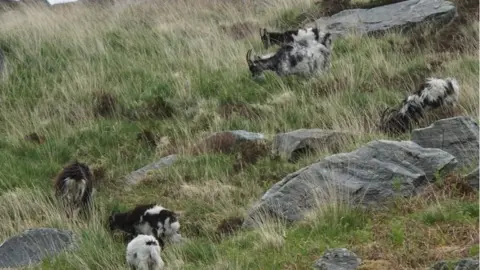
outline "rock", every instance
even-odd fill
[[[138,184],[141,180],[145,178],[149,172],[173,165],[176,161],[177,159],[177,155],[173,154],[168,156],[164,157],[157,161],[139,169],[131,173],[125,177],[126,179],[127,184],[132,185]]]
[[[478,258],[465,258],[467,259],[462,259],[454,261],[442,261],[438,262],[431,267],[430,270],[476,270],[480,269],[479,266],[479,262]]]
[[[331,200],[329,196],[339,199],[349,199],[350,203],[370,207],[376,207],[394,196],[402,196],[406,197],[414,195],[421,191],[423,186],[434,179],[437,171],[443,175],[453,170],[457,163],[455,157],[441,149],[423,148],[412,141],[401,141],[375,140],[352,152],[333,155],[289,175],[274,185],[265,193],[257,204],[250,209],[248,216],[243,225],[245,227],[255,227],[258,215],[268,214],[291,221],[301,220],[305,212],[319,205],[322,201]]]
[[[468,174],[464,176],[465,180],[467,181],[469,185],[478,191],[479,191],[479,169],[477,166],[477,168]]]
[[[361,263],[361,261],[356,254],[344,248],[336,248],[327,250],[324,254],[314,265],[314,269],[319,270],[356,270]]]
[[[435,122],[431,125],[427,127],[413,130],[411,136],[411,140],[423,147],[430,148],[439,148],[455,156],[458,162],[458,168],[470,167],[474,164],[478,164],[479,156],[479,126],[473,118],[464,116],[447,118]]]
[[[47,3],[51,6],[61,4],[63,4],[76,2],[79,0],[46,0]]]
[[[196,150],[200,152],[228,153],[232,153],[236,146],[240,143],[246,141],[256,141],[265,139],[264,135],[260,133],[254,133],[243,130],[235,130],[231,131],[217,132],[211,135],[204,140],[198,145]]]
[[[348,134],[344,132],[330,130],[314,129],[301,129],[285,133],[280,133],[275,136],[273,143],[273,153],[278,154],[285,155],[289,162],[294,162],[304,154],[323,150],[327,150],[333,153],[338,153],[340,145],[350,138],[352,138],[352,134]]]
[[[17,267],[21,267],[38,263],[44,258],[57,255],[65,250],[76,248],[73,233],[68,231],[50,228],[38,228],[24,231],[22,234],[14,236],[8,239],[0,245],[0,268]]]
[[[452,2],[441,0],[408,0],[392,4],[376,7],[369,9],[354,9],[344,10],[330,17],[324,17],[306,25],[305,27],[318,27],[326,31],[330,31],[334,37],[344,35],[351,30],[360,34],[380,34],[390,30],[394,30],[405,31],[423,22],[432,21],[439,26],[449,23],[454,17],[456,13],[456,8]]]

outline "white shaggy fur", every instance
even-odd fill
[[[268,49],[272,44],[276,44],[282,46],[282,45],[303,40],[312,40],[319,41],[325,33],[321,34],[319,29],[310,27],[308,28],[300,28],[296,30],[289,30],[281,33],[275,32],[268,32],[265,28],[262,30],[260,32],[261,39],[265,49]]]
[[[131,269],[136,270],[159,270],[164,269],[164,262],[160,256],[161,250],[159,243],[156,238],[150,235],[139,235],[127,244],[126,259],[127,263]]]
[[[71,178],[67,178],[63,181],[65,182],[65,186],[66,192],[64,195],[68,201],[72,201],[76,203],[80,202],[84,195],[86,191],[86,180],[84,179],[78,182]]]
[[[250,56],[251,50],[248,51],[247,56],[247,61],[251,74],[254,79],[264,79],[263,71],[268,70],[274,71],[280,76],[292,75],[293,74],[305,76],[309,76],[321,73],[329,69],[330,67],[330,58],[331,52],[330,48],[332,43],[330,33],[326,33],[320,41],[306,39],[284,45],[272,56],[265,56],[259,57],[255,55],[253,61]]]
[[[457,104],[459,97],[460,87],[456,79],[452,78],[438,79],[440,78],[427,78],[423,84],[419,86],[415,92],[403,100],[401,104],[397,108],[387,109],[382,112],[379,128],[382,132],[389,133],[402,133],[412,128],[412,122],[418,123],[421,118],[423,118],[426,112],[445,106],[454,106]]]

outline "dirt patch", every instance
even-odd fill
[[[156,147],[156,141],[155,136],[152,131],[148,130],[142,130],[141,132],[137,134],[136,139],[136,140],[141,142],[151,147]]]
[[[217,113],[223,118],[228,119],[232,118],[233,115],[239,115],[246,118],[253,120],[259,119],[261,114],[259,110],[252,107],[251,105],[242,103],[224,103],[226,104],[221,104],[217,109]]]
[[[39,144],[42,144],[46,141],[45,136],[41,135],[39,135],[35,132],[28,134],[24,136],[24,140],[27,141]]]
[[[268,155],[269,153],[269,148],[265,141],[245,141],[240,143],[236,146],[234,151],[237,153],[236,161],[233,165],[234,172],[239,172],[244,168],[249,165],[256,164],[258,160]]]
[[[116,112],[118,108],[117,103],[117,99],[115,95],[111,93],[108,93],[103,91],[99,91],[94,93],[94,106],[93,110],[95,116],[98,117],[107,117],[111,116]]]
[[[241,229],[244,219],[240,217],[230,217],[221,221],[216,230],[217,235],[219,236],[230,235]]]

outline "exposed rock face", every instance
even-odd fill
[[[439,148],[455,156],[458,162],[458,166],[459,168],[471,166],[478,163],[479,157],[479,127],[476,121],[470,117],[461,116],[459,117],[447,118],[435,122],[431,125],[427,127],[413,130],[411,137],[413,141],[423,147],[430,148]]]
[[[455,261],[441,261],[433,265],[430,269],[433,270],[479,270],[479,262],[478,258],[465,258],[467,259],[462,259]]]
[[[130,185],[138,184],[141,180],[145,178],[149,172],[173,165],[176,161],[177,159],[177,155],[173,154],[162,158],[159,160],[146,166],[139,169],[131,173],[125,177],[127,184]]]
[[[0,268],[17,267],[21,267],[37,263],[46,257],[54,256],[67,249],[75,248],[75,243],[72,232],[50,228],[38,228],[36,229],[26,230],[26,231],[18,235],[8,239],[0,245]]]
[[[320,27],[325,31],[329,31],[335,36],[344,35],[351,30],[360,34],[377,34],[382,33],[388,30],[398,30],[402,31],[424,22],[433,22],[440,26],[444,25],[451,21],[454,17],[456,12],[456,8],[452,2],[441,0],[408,0],[397,3],[368,9],[351,9],[342,11],[330,17],[321,18],[312,23],[307,24],[306,27]]]
[[[349,199],[350,203],[374,207],[381,205],[385,200],[390,199],[394,196],[411,196],[417,194],[425,184],[434,179],[436,172],[443,174],[447,173],[454,169],[457,162],[454,156],[440,149],[424,148],[411,141],[396,142],[398,141],[379,140],[373,141],[354,151],[347,153],[335,154],[289,175],[269,189],[257,204],[249,212],[249,216],[244,223],[244,227],[256,226],[256,217],[266,214],[271,215],[291,221],[296,221],[302,219],[305,212],[319,205],[324,201],[335,199]]]
[[[314,265],[314,269],[319,270],[356,270],[361,263],[361,261],[356,254],[344,248],[336,248],[327,250],[324,254]]]
[[[294,162],[304,154],[311,152],[315,152],[323,150],[327,150],[333,153],[338,153],[339,146],[353,136],[353,135],[342,132],[330,130],[314,129],[301,129],[285,133],[280,133],[275,136],[273,144],[273,153],[283,155],[291,162]]]

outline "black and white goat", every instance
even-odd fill
[[[316,28],[302,28],[295,30],[288,30],[282,33],[276,32],[269,32],[264,28],[260,30],[260,34],[263,45],[266,50],[274,44],[281,46],[285,44],[291,43],[295,41],[306,40],[314,40],[319,41],[320,37],[320,31]]]
[[[159,270],[164,269],[165,264],[161,257],[161,247],[159,243],[155,237],[150,235],[145,235],[141,234],[141,235],[136,236],[133,240],[128,243],[126,251],[126,260],[129,267],[133,270]]]
[[[140,234],[151,235],[157,238],[162,248],[164,248],[165,240],[173,243],[177,243],[183,240],[181,235],[179,232],[180,227],[179,218],[179,214],[165,208],[159,205],[153,204],[137,205],[134,209],[126,212],[113,214],[109,217],[109,224],[110,230],[118,229],[127,233],[131,236],[135,236]]]
[[[440,79],[438,78],[427,78],[424,83],[421,84],[413,94],[404,99],[398,108],[388,108],[382,112],[380,119],[380,123],[378,127],[382,132],[392,134],[400,134],[412,129],[412,123],[418,123],[421,118],[423,118],[425,113],[443,106],[454,106],[458,101],[460,88],[458,82],[453,78]]]
[[[78,211],[85,210],[90,206],[92,198],[94,176],[89,168],[86,164],[76,161],[64,167],[60,173],[55,177],[55,192],[56,194],[68,208],[68,210]]]
[[[292,75],[311,76],[315,74],[321,73],[329,69],[330,67],[331,48],[332,42],[330,33],[326,33],[320,41],[306,39],[282,45],[282,47],[275,53],[260,57],[256,55],[252,61],[251,54],[251,48],[247,53],[246,58],[251,74],[254,79],[264,79],[264,70],[270,70],[275,72],[280,76]]]

